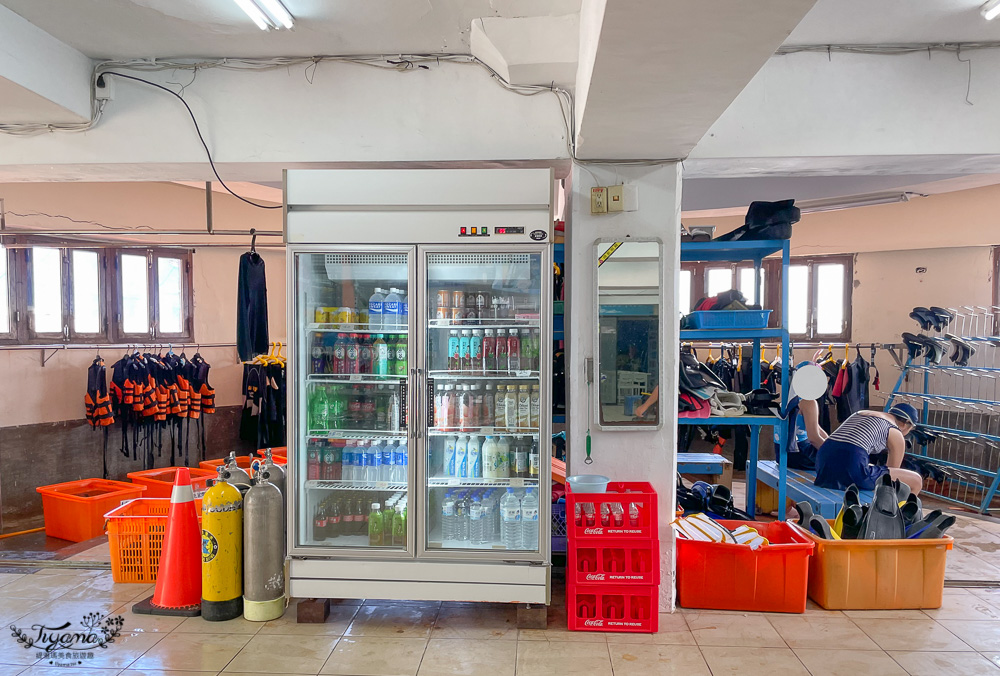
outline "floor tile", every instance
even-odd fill
[[[83,578],[85,583],[70,590],[60,598],[68,600],[90,600],[100,598],[106,598],[111,599],[120,604],[141,600],[146,597],[152,595],[154,590],[154,585],[142,583],[115,583],[110,575],[94,578]]]
[[[928,617],[922,610],[910,609],[905,610],[847,610],[843,611],[846,616],[852,619],[889,619],[912,620],[924,620]]]
[[[393,605],[383,606],[361,606],[348,629],[345,635],[356,636],[369,636],[427,638],[439,609],[417,606]]]
[[[338,642],[335,649],[320,673],[325,674],[343,674],[353,676],[415,676],[427,643],[426,639],[418,638],[345,637]]]
[[[488,641],[465,639],[431,639],[428,643],[417,676],[513,676],[518,656],[518,641]],[[547,644],[537,643],[540,647],[551,649],[565,644]],[[574,650],[585,646],[573,645]],[[519,645],[531,645],[531,641]],[[599,646],[604,650],[606,655],[606,646]],[[563,676],[573,671],[564,671]]]
[[[945,579],[949,581],[960,581],[964,580],[975,581],[1000,579],[1000,569],[972,553],[963,549],[960,545],[956,544],[955,548],[947,554]]]
[[[568,627],[565,604],[559,605],[552,604],[548,607],[547,620],[547,629],[520,629],[518,637],[521,640],[566,641],[589,643],[606,643],[606,633],[590,631],[570,631]]]
[[[459,638],[497,640],[495,639],[516,640],[518,635],[516,612],[516,607],[510,605],[501,607],[478,608],[474,607],[442,607],[431,631],[430,638]]]
[[[0,676],[15,676],[29,667],[22,665],[12,665],[0,664]]]
[[[981,655],[992,662],[998,666],[1000,666],[1000,652],[982,652]]]
[[[330,656],[339,638],[335,636],[317,636],[283,635],[279,637],[258,635],[253,637],[232,661],[225,667],[225,672],[308,674],[317,674]]]
[[[710,676],[710,672],[699,648],[695,646],[655,645],[640,645],[609,642],[609,649],[611,656],[614,676]]]
[[[39,666],[28,667],[18,675],[29,676],[115,676],[120,671],[117,669],[93,669],[70,667],[48,666],[43,667]]]
[[[968,651],[968,646],[953,633],[937,622],[929,620],[859,619],[853,621],[884,650]],[[951,621],[961,623],[966,621]]]
[[[609,643],[640,644],[683,645],[692,646],[696,645],[694,637],[688,626],[684,615],[677,613],[659,613],[659,628],[656,634],[644,633],[610,632],[604,634]]]
[[[89,577],[91,578],[106,575],[110,576],[110,572],[105,570],[98,569],[76,568],[40,568],[33,574],[38,575],[73,575],[81,577]]]
[[[747,616],[707,613],[686,614],[685,618],[698,646],[755,647],[787,647],[785,642],[765,617],[758,615]]]
[[[24,574],[12,573],[2,573],[0,576],[0,588],[14,581],[24,577]]]
[[[973,650],[982,651],[1000,651],[1000,623],[992,621],[945,620],[938,622],[949,631],[967,643]],[[915,649],[911,647],[901,649]],[[927,648],[927,650],[934,650],[934,648]],[[941,650],[949,650],[947,647]]]
[[[921,611],[933,619],[940,620],[1000,620],[1000,608],[973,594],[946,594],[943,598],[942,607],[937,609],[925,609]]]
[[[145,669],[131,668],[120,672],[119,676],[215,676],[216,672],[212,671],[168,671],[152,669]]]
[[[613,676],[612,664],[607,645],[583,643],[542,643],[535,641],[525,641],[517,643],[517,673],[533,676],[563,676],[570,674],[577,676]]]
[[[187,618],[175,629],[175,633],[204,633],[227,634],[245,634],[254,635],[260,630],[264,623],[251,621],[241,617],[219,622],[210,622],[199,616]]]
[[[120,606],[112,611],[111,615],[122,615],[124,620],[123,631],[150,633],[148,632],[163,633],[172,631],[184,622],[185,618],[181,617],[160,616],[139,614],[131,612],[132,603]]]
[[[296,607],[290,606],[281,618],[267,622],[260,628],[258,635],[290,634],[299,635],[320,635],[339,636],[344,634],[357,611],[358,606],[331,606],[328,619],[323,623],[297,623]]]
[[[7,627],[10,623],[26,615],[34,610],[47,604],[45,599],[8,598],[0,597],[0,626]]]
[[[788,615],[779,617],[771,615],[768,620],[788,646],[793,649],[800,648],[828,648],[833,646],[846,650],[877,650],[880,648],[847,617],[833,617]]]
[[[822,607],[810,599],[807,599],[807,605],[804,615],[814,615],[844,617],[844,612],[840,610],[829,610]]]
[[[0,597],[10,597],[52,600],[87,582],[87,578],[64,574],[62,575],[27,575],[4,586],[0,587]]]
[[[787,648],[710,647],[702,647],[702,653],[714,676],[809,676],[808,672],[792,651]]]
[[[1000,668],[988,659],[974,652],[900,652],[894,651],[889,654],[903,667],[910,676],[942,676],[948,674],[960,674],[964,676],[1000,676]]]
[[[797,648],[792,650],[813,676],[857,676],[861,674],[871,674],[881,676],[906,676],[906,672],[888,655],[881,650],[866,651],[856,650],[838,650],[835,642],[831,642],[828,649]]]
[[[110,668],[123,669],[128,667],[166,636],[162,634],[138,633],[121,633],[107,649],[93,650],[94,658],[87,660],[80,666],[87,668]]]
[[[250,639],[250,635],[211,633],[199,634],[174,632],[165,637],[133,664],[136,668],[147,669],[202,671],[222,671]]]

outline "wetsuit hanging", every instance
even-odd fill
[[[251,250],[241,256],[239,266],[237,313],[237,345],[240,361],[249,361],[259,354],[265,354],[269,349],[267,303],[267,298],[264,261],[251,244]]]

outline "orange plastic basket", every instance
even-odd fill
[[[127,477],[135,484],[147,486],[147,490],[142,496],[148,498],[170,498],[176,474],[177,467],[169,467],[127,473]],[[189,468],[190,473],[192,490],[196,493],[204,492],[207,488],[207,483],[209,479],[216,477],[217,473],[207,469]]]
[[[162,498],[140,498],[127,503],[105,514],[110,549],[113,580],[117,583],[154,583],[156,579],[170,500]],[[200,526],[202,509],[202,501],[196,498],[195,504]]]
[[[199,468],[212,471],[214,477],[216,474],[216,469],[218,466],[226,464],[227,460],[223,457],[218,459],[202,461],[199,464]],[[251,456],[237,456],[236,459],[237,466],[246,470],[251,469],[251,464],[255,458]]]
[[[85,479],[40,487],[35,489],[42,497],[46,536],[79,542],[99,537],[104,533],[104,514],[124,501],[139,498],[146,491],[146,487],[124,482],[100,479]]]
[[[272,447],[272,459],[276,465],[287,465],[287,447]],[[261,458],[265,458],[265,449],[258,449],[256,454]]]

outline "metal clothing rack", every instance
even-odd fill
[[[60,351],[69,350],[86,350],[99,352],[105,350],[130,349],[134,348],[142,350],[157,349],[163,348],[168,349],[177,348],[181,349],[194,348],[198,350],[204,348],[217,348],[236,347],[236,343],[175,343],[157,342],[155,343],[120,343],[112,344],[104,343],[82,344],[20,344],[0,345],[0,351],[5,350],[17,351],[22,350],[41,350],[41,365],[44,367],[48,361]],[[45,354],[51,349],[51,354]]]
[[[899,401],[910,403],[920,411],[920,429],[935,437],[932,442],[916,444],[907,455],[934,472],[925,482],[923,491],[943,500],[975,509],[984,514],[1000,512],[1000,500],[996,496],[1000,482],[1000,365],[998,361],[1000,345],[994,308],[968,307],[948,308],[958,316],[942,332],[925,332],[932,337],[944,337],[944,333],[950,333],[975,346],[977,350],[965,366],[953,363],[946,354],[939,364],[934,364],[929,357],[907,358],[902,366],[900,375],[887,406]]]

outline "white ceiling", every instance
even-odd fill
[[[1000,41],[1000,20],[985,21],[978,12],[984,0],[819,0],[786,40],[785,45],[841,44],[869,44]]]
[[[4,5],[63,42],[92,58],[309,56],[318,54],[468,52],[471,21],[481,17],[526,17],[571,14],[579,11],[581,0],[336,0],[282,0],[296,19],[294,31],[260,31],[232,0],[0,0]]]

